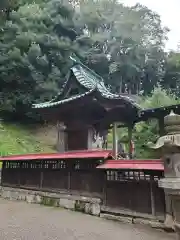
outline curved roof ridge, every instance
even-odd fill
[[[87,75],[89,74],[83,71],[85,70],[81,67],[83,66],[77,65],[74,66],[70,69],[74,72],[73,73],[75,76],[78,82],[86,88],[89,89],[95,89],[97,84],[97,82],[96,81],[92,81],[94,80]]]
[[[72,57],[70,57],[73,61],[75,64],[71,67],[71,71],[69,71],[69,74],[66,80],[60,90],[58,94],[51,101],[43,102],[45,103],[33,104],[32,107],[35,108],[43,108],[50,107],[62,104],[82,97],[94,91],[98,93],[99,97],[102,98],[112,100],[116,100],[121,99],[125,101],[123,102],[127,102],[140,110],[141,108],[136,102],[136,101],[128,96],[124,96],[120,94],[113,93],[107,88],[103,79],[103,78],[96,73],[81,62]],[[76,79],[77,83],[84,87],[83,92],[85,93],[81,94],[76,94],[76,95],[65,98],[63,92],[67,90],[66,85],[67,87],[69,86],[68,82],[70,79],[71,74],[73,74]]]
[[[82,94],[75,95],[70,98],[67,98],[59,101],[53,102],[46,102],[38,104],[34,104],[32,105],[34,109],[35,107],[35,109],[42,108],[51,107],[61,104],[72,101],[78,99],[79,99],[90,94],[95,90],[93,89],[90,90]]]
[[[123,96],[123,95],[110,92],[108,88],[105,85],[105,83],[102,77],[100,76],[92,70],[90,69],[80,61],[73,58],[71,58],[75,63],[73,67],[71,68],[76,78],[85,88],[92,89],[96,88],[100,93],[103,97],[110,99],[117,99],[119,98],[124,99],[124,100],[129,102],[140,109],[142,108],[132,99],[128,96]]]
[[[93,70],[88,67],[84,64],[78,59],[74,58],[75,57],[70,56],[70,58],[75,64],[76,66],[76,64],[81,66],[87,70],[87,71],[91,72],[92,75],[95,75],[93,76],[97,78],[101,81],[104,82],[104,79],[98,74]]]

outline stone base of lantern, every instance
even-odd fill
[[[173,223],[173,227],[176,232],[177,236],[177,239],[180,240],[180,178],[166,178],[159,180],[159,187],[160,187],[164,188],[165,192],[166,192],[171,200],[172,204],[173,218],[172,216],[168,216],[171,218],[166,218],[167,222],[168,225],[172,225]]]
[[[180,224],[174,223],[175,230],[177,237],[177,238],[175,239],[180,240]]]
[[[169,231],[174,231],[175,229],[174,225],[174,221],[173,216],[167,213],[166,213],[164,225],[166,230]]]
[[[166,178],[159,180],[159,182],[158,183],[159,187],[164,188],[164,189],[166,193],[171,195],[171,194],[175,195],[179,195],[180,197],[180,178]]]

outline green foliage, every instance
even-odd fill
[[[80,17],[81,27],[85,29],[84,39],[80,38],[80,42],[87,42],[87,45],[90,44],[89,49],[85,48],[85,58],[87,59],[87,63],[106,79],[106,83],[111,86],[114,91],[123,92],[127,92],[136,94],[143,90],[144,94],[150,93],[161,78],[163,73],[163,63],[165,56],[163,50],[164,40],[166,37],[167,29],[163,28],[161,25],[160,17],[149,9],[140,5],[137,5],[131,8],[126,7],[114,0],[110,0],[88,1],[84,0],[80,2],[80,8],[81,12]]]
[[[13,154],[22,154],[40,152],[54,152],[54,151],[51,147],[44,143],[39,141],[31,132],[29,128],[24,127],[21,125],[6,123],[1,123],[0,126],[0,132],[1,136],[0,141],[0,154],[1,156]]]
[[[180,87],[180,53],[178,52],[170,52],[167,57],[166,60],[164,68],[165,68],[165,73],[163,78],[161,82],[162,85],[167,89],[171,89],[171,91],[175,93],[175,94],[179,96],[180,92],[179,85]]]
[[[160,16],[149,9],[138,4],[133,7],[126,7],[115,0],[73,0],[69,1],[61,0],[1,0],[0,7],[1,12],[0,23],[0,111],[10,114],[11,118],[17,115],[21,121],[25,115],[34,116],[31,110],[31,104],[35,102],[41,102],[49,100],[58,93],[60,88],[64,82],[67,73],[72,63],[68,57],[75,53],[82,61],[97,72],[104,78],[106,83],[112,91],[120,93],[130,93],[143,95],[140,102],[141,106],[145,108],[157,107],[176,103],[179,101],[170,92],[179,95],[180,71],[180,52],[172,52],[168,54],[164,52],[164,41],[166,40],[168,29],[162,27]],[[137,141],[137,157],[144,157],[152,155],[145,148],[146,142],[155,140],[157,136],[157,124],[151,121],[150,123],[141,123],[136,126],[134,134],[135,141]],[[120,131],[120,138],[126,138],[127,133]],[[158,87],[159,83],[163,88]]]
[[[1,42],[0,47],[0,51],[1,55],[0,60],[0,78],[1,82],[0,87],[0,98],[1,110],[15,113],[20,115],[25,114],[30,111],[31,104],[35,101],[45,101],[51,99],[53,95],[57,94],[58,90],[63,83],[65,75],[69,69],[70,63],[69,57],[73,51],[72,33],[69,29],[73,23],[72,20],[73,8],[68,4],[61,1],[49,1],[51,2],[40,4],[33,3],[31,4],[25,4],[19,7],[17,11],[12,11],[8,19],[2,25],[2,31],[0,37]]]
[[[20,116],[27,114],[31,111],[30,107],[33,102],[41,102],[49,100],[58,92],[71,65],[69,56],[75,53],[83,62],[87,64],[103,77],[106,83],[113,91],[120,92],[127,92],[137,94],[142,92],[145,94],[150,93],[159,82],[164,83],[169,88],[169,77],[173,76],[165,70],[165,65],[174,70],[174,61],[166,61],[167,57],[163,50],[164,42],[168,30],[162,27],[160,18],[157,14],[145,7],[138,4],[133,7],[126,7],[115,0],[76,0],[69,1],[61,0],[48,0],[44,1],[40,0],[22,0],[18,1],[14,0],[3,0],[0,6],[3,14],[0,23],[1,27],[0,36],[0,98],[1,110]]]
[[[140,99],[140,104],[144,109],[151,108],[161,107],[165,106],[169,106],[171,105],[180,103],[180,102],[174,94],[169,92],[168,91],[164,89],[159,86],[158,85],[152,92],[150,96],[147,96]]]
[[[136,158],[142,159],[155,158],[159,158],[161,157],[161,153],[153,151],[154,150],[149,149],[148,144],[150,142],[156,142],[159,136],[159,126],[157,120],[153,119],[148,120],[150,121],[145,122],[141,122],[136,124],[133,130],[133,134],[132,138],[135,143],[136,153]],[[171,93],[169,93],[165,90],[159,86],[153,90],[150,96],[139,98],[139,103],[142,107],[143,108],[147,109],[148,108],[150,109],[158,107],[167,106],[180,103],[180,100],[177,98]],[[121,142],[125,144],[127,150],[128,148],[128,132],[127,128],[120,128],[118,131],[118,136]],[[112,132],[111,132],[108,137],[108,141],[109,147],[112,147]]]
[[[134,142],[135,140],[136,154],[136,158],[143,159],[160,158],[161,156],[156,152],[148,148],[147,144],[150,142],[155,142],[159,136],[158,131],[158,124],[156,121],[150,120],[152,121],[146,122],[138,123],[135,127],[133,134]]]
[[[147,146],[148,142],[155,142],[159,136],[159,130],[158,123],[156,120],[152,119],[147,122],[143,122],[136,124],[133,135],[135,143],[136,143],[136,154],[138,158],[152,158],[156,157],[158,158],[160,157],[159,153],[154,152],[150,150]],[[180,103],[179,99],[176,98],[172,93],[168,93],[167,91],[163,89],[159,86],[153,90],[151,95],[149,97],[145,97],[140,100],[140,105],[144,108],[154,108],[158,107],[167,106]]]

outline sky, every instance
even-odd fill
[[[168,35],[169,40],[168,41],[166,44],[166,49],[169,50],[171,49],[176,50],[177,48],[178,43],[180,43],[180,0],[170,0],[172,1],[166,0],[118,0],[121,2],[125,4],[130,6],[134,5],[138,2],[143,5],[147,6],[150,9],[158,13],[161,17],[162,22],[163,26],[167,26],[170,30],[170,32]]]

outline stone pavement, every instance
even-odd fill
[[[37,205],[29,204],[22,202],[14,202],[0,199],[0,240],[122,240],[174,240],[176,235],[166,233],[159,230],[152,229],[148,227],[131,225],[132,224],[124,224],[80,213],[61,209],[59,208],[54,208]]]

